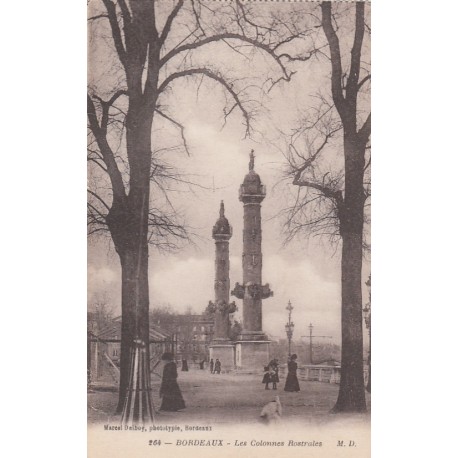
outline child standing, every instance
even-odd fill
[[[279,369],[277,360],[273,360],[273,364],[270,366],[272,371],[271,374],[272,388],[273,390],[277,390],[277,382],[279,382],[279,374],[278,376]]]
[[[268,390],[269,390],[269,384],[271,381],[271,370],[270,366],[265,366],[264,369],[265,372],[262,381],[262,383],[265,384],[265,389]]]

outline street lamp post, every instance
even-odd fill
[[[288,340],[288,356],[291,356],[291,342],[293,334],[294,328],[294,324],[291,320],[291,314],[294,307],[292,306],[290,301],[288,301],[288,306],[286,307],[286,311],[287,309],[289,313],[288,316],[288,321],[285,326],[285,329]]]
[[[313,366],[313,338],[332,338],[332,336],[314,336],[313,333],[313,327],[315,327],[310,322],[309,329],[309,336],[302,336],[300,337],[308,338],[310,339],[309,344],[309,364]]]

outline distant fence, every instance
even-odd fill
[[[119,357],[113,355],[113,351],[110,344],[100,339],[95,339],[90,342],[90,360],[88,360],[88,386],[97,387],[110,387],[117,386],[119,383],[120,372],[119,367]]]
[[[298,378],[302,380],[309,381],[316,381],[336,384],[340,383],[340,373],[341,369],[340,366],[326,366],[306,365],[298,368]]]
[[[298,367],[297,376],[298,374],[298,379],[305,381],[317,381],[326,383],[339,384],[341,376],[341,366],[313,365],[304,365]],[[279,372],[281,376],[286,377],[287,373],[287,366],[280,366]],[[366,366],[364,369],[364,382],[366,385],[368,376],[368,370]]]

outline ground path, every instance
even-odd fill
[[[188,372],[179,371],[178,381],[186,403],[186,409],[180,412],[161,412],[156,415],[156,424],[172,424],[181,423],[190,425],[214,424],[253,423],[259,421],[259,414],[263,406],[279,395],[283,408],[283,419],[311,424],[329,423],[336,421],[336,416],[329,413],[336,402],[339,386],[335,384],[310,381],[300,381],[301,392],[289,393],[284,391],[284,380],[280,380],[277,391],[264,389],[264,385],[261,383],[262,375],[234,374],[211,374],[206,370],[192,369]],[[113,414],[117,403],[118,392],[96,390],[88,393],[88,423],[119,422],[119,418]],[[153,401],[156,411],[160,406],[159,391],[160,377],[152,374]],[[352,420],[364,423],[369,422],[369,413],[365,414],[352,414]],[[367,394],[368,411],[370,409],[370,395]]]

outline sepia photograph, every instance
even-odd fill
[[[455,9],[454,2],[261,0],[88,0],[84,2],[47,1],[3,4],[3,168],[2,271],[3,413],[1,456],[102,458],[189,457],[444,457],[455,456],[456,398],[453,394],[456,318],[456,156],[452,133],[456,130]]]
[[[88,0],[87,5],[87,416],[89,457],[106,457],[188,455],[257,456],[370,457],[371,419],[371,5],[370,1],[138,0]]]
[[[0,443],[1,457],[170,458],[251,457],[324,458],[455,457],[455,417],[458,402],[453,392],[456,321],[456,156],[453,135],[456,129],[455,3],[446,2],[323,0],[87,0],[83,2],[27,2],[3,4],[3,120],[2,305],[3,435]]]

